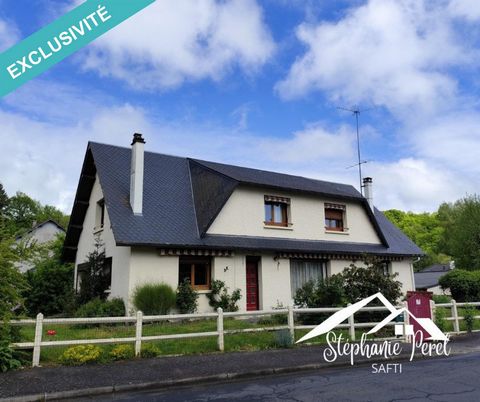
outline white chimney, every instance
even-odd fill
[[[144,147],[145,141],[142,136],[142,134],[135,133],[132,142],[131,170],[130,185],[130,203],[132,210],[135,215],[141,215],[143,207],[143,195],[144,173]]]
[[[370,177],[366,177],[363,179],[364,195],[367,200],[370,207],[373,212],[374,210],[373,197],[372,178]]]

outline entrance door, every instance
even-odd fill
[[[246,266],[246,303],[247,311],[258,310],[259,308],[259,304],[258,273],[258,260],[253,260],[247,259]]]

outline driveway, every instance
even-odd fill
[[[259,378],[227,383],[212,384],[165,390],[161,392],[150,392],[130,394],[113,394],[102,398],[96,397],[95,401],[167,401],[171,402],[190,401],[320,401],[407,401],[411,402],[422,401],[478,401],[480,397],[480,353],[454,356],[439,359],[419,360],[412,362],[403,362],[402,373],[373,374],[371,365],[362,366],[345,369],[335,369]],[[76,401],[87,401],[92,399],[80,399]]]

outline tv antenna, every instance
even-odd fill
[[[360,142],[359,129],[359,114],[374,109],[372,108],[365,109],[361,109],[355,105],[353,108],[337,107],[337,109],[343,110],[351,113],[355,116],[356,126],[357,147],[357,151],[358,163],[354,165],[347,167],[347,169],[358,166],[359,178],[359,186],[361,194],[363,195],[362,174],[362,164],[368,163],[367,159],[362,161],[361,156]]]

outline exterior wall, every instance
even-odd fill
[[[438,285],[427,289],[427,291],[431,292],[435,295],[446,295],[451,296],[451,294],[450,289],[443,290],[440,285]]]
[[[17,245],[18,244],[24,241],[26,245],[30,245],[34,243],[39,245],[47,243],[51,241],[55,240],[57,234],[65,232],[52,222],[48,222],[36,228],[22,237],[16,240]],[[33,264],[27,261],[21,261],[14,264],[21,272],[25,272],[33,268]]]
[[[88,254],[93,250],[93,246],[95,242],[95,236],[99,235],[104,244],[106,257],[112,257],[112,280],[110,297],[120,297],[124,299],[128,308],[130,264],[130,247],[117,247],[115,241],[107,209],[105,209],[104,225],[102,229],[96,228],[96,212],[97,202],[103,198],[103,194],[99,180],[97,175],[90,197],[89,204],[84,221],[83,228],[79,241],[75,264],[75,287],[77,278],[77,269],[78,265],[85,262]]]
[[[289,238],[315,240],[326,240],[380,244],[381,242],[364,209],[360,204],[338,201],[346,206],[346,219],[345,226],[349,228],[347,232],[326,232],[324,222],[324,202],[333,202],[306,195],[292,194],[268,190],[239,187],[233,193],[209,229],[208,234],[242,235],[268,237]],[[270,227],[264,225],[264,195],[273,195],[291,198],[290,213],[292,226],[288,228]]]
[[[262,255],[259,267],[259,280],[260,302],[260,309],[269,310],[278,306],[282,305],[286,307],[293,304],[293,300],[291,296],[290,275],[290,259],[282,259],[274,260],[274,254],[271,255]]]

